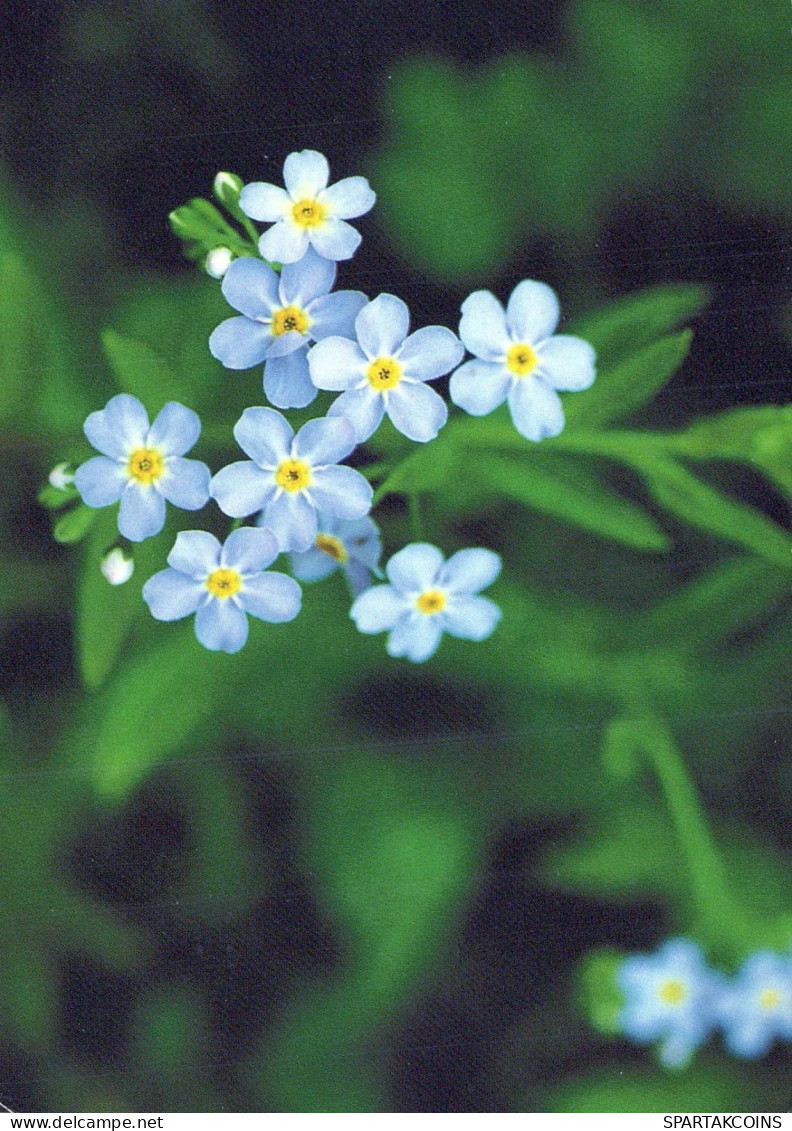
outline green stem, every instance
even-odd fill
[[[418,495],[410,494],[408,499],[410,534],[412,541],[417,542],[424,542],[423,524],[421,510],[420,499]]]

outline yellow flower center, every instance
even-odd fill
[[[311,319],[303,309],[297,306],[291,305],[278,310],[273,314],[271,327],[273,335],[277,337],[289,332],[295,331],[301,334],[306,333],[311,323]]]
[[[349,556],[341,540],[332,535],[320,533],[316,539],[316,546],[338,563],[342,563],[346,562]]]
[[[420,612],[426,615],[434,615],[442,611],[446,604],[447,600],[446,594],[439,590],[428,590],[419,595],[416,601],[416,606]]]
[[[520,377],[530,376],[538,364],[538,355],[531,345],[526,343],[517,343],[510,348],[506,356],[506,366],[513,375]]]
[[[129,475],[142,484],[149,485],[161,477],[165,469],[165,460],[158,449],[150,448],[141,448],[132,452],[128,459],[127,468]]]
[[[316,227],[324,221],[326,216],[326,208],[319,201],[309,198],[305,198],[292,205],[292,216],[295,222],[301,227],[310,228]]]
[[[289,458],[281,462],[275,473],[275,480],[280,487],[291,493],[303,490],[311,483],[311,469],[305,461],[293,458]]]
[[[382,391],[392,389],[398,385],[402,376],[402,368],[395,359],[388,357],[378,357],[368,367],[366,375],[370,385],[376,391]]]
[[[687,988],[684,982],[679,980],[671,979],[662,984],[658,992],[659,998],[668,1005],[677,1005],[682,1003],[688,996]]]
[[[759,995],[758,1000],[760,1008],[766,1010],[771,1010],[777,1008],[781,1001],[781,996],[777,989],[769,988],[762,991]]]
[[[207,577],[205,585],[211,594],[223,600],[235,595],[242,588],[242,578],[236,570],[225,568],[217,568]]]

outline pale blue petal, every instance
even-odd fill
[[[500,556],[492,551],[482,548],[471,548],[459,551],[451,556],[443,567],[437,579],[438,585],[456,594],[473,594],[490,585],[498,577],[502,565]]]
[[[276,571],[269,571],[246,578],[240,596],[241,603],[246,612],[258,618],[271,623],[281,623],[293,620],[300,611],[302,594],[299,586],[293,578]]]
[[[285,160],[283,170],[284,182],[292,200],[298,201],[306,197],[315,198],[327,185],[329,177],[329,166],[325,157],[317,151],[307,149],[289,154]]]
[[[357,316],[368,301],[367,297],[363,292],[347,290],[333,293],[319,298],[311,304],[309,311],[312,322],[309,335],[317,342],[333,335],[354,340],[355,334],[355,323]],[[361,359],[366,358],[360,350]]]
[[[350,615],[361,633],[372,634],[392,629],[407,612],[409,607],[405,601],[404,597],[389,585],[378,585],[367,590],[355,600],[350,610]]]
[[[382,356],[390,357],[396,354],[407,336],[409,328],[409,311],[407,306],[400,298],[384,292],[361,309],[356,321],[356,329],[359,343],[368,358],[372,360]]]
[[[360,234],[350,225],[343,220],[339,219],[328,218],[323,224],[308,230],[308,239],[313,246],[320,255],[334,261],[351,259],[363,239]]]
[[[398,622],[391,633],[387,645],[387,652],[394,657],[405,657],[413,662],[419,663],[429,659],[436,650],[440,642],[443,630],[437,616],[427,616],[416,612]]]
[[[336,517],[344,519],[357,519],[366,514],[371,506],[373,491],[371,486],[362,474],[349,467],[333,465],[324,467],[316,471],[309,490],[311,500],[317,508]]]
[[[401,592],[411,595],[417,595],[435,584],[437,576],[444,563],[443,555],[435,546],[425,543],[412,543],[393,555],[386,566],[386,573],[393,586]]]
[[[221,567],[235,569],[242,574],[254,574],[258,571],[264,570],[272,563],[279,553],[277,539],[271,531],[265,528],[253,527],[242,527],[232,532],[227,539],[222,550],[220,561]]]
[[[768,1030],[754,1015],[753,1017],[747,1017],[741,1022],[725,1032],[724,1037],[726,1046],[734,1055],[749,1059],[757,1058],[764,1055],[769,1049],[773,1041],[775,1034]]]
[[[371,584],[371,572],[369,568],[360,561],[349,559],[343,566],[343,570],[353,597],[355,597],[369,588]]]
[[[173,505],[189,511],[198,510],[209,501],[211,472],[208,467],[200,461],[174,456],[167,460],[165,473],[154,487]]]
[[[209,340],[209,349],[212,355],[228,369],[246,369],[259,364],[265,359],[274,339],[270,329],[270,325],[254,321],[244,316],[236,316],[223,321],[211,334]]]
[[[142,589],[142,595],[155,619],[168,622],[178,620],[195,612],[207,595],[207,590],[203,584],[174,569],[165,569],[147,580]]]
[[[263,521],[276,535],[281,551],[305,551],[314,544],[317,531],[316,511],[302,493],[291,494],[284,492],[277,496],[265,507]]]
[[[138,542],[159,533],[164,524],[166,511],[165,500],[153,487],[140,487],[135,483],[130,483],[121,496],[118,523],[119,532],[131,541]]]
[[[462,304],[459,334],[467,350],[477,357],[489,362],[503,360],[511,344],[506,324],[506,316],[502,305],[490,291],[479,290],[470,295]]]
[[[275,358],[287,356],[300,349],[302,346],[307,345],[310,339],[308,334],[302,334],[296,331],[290,331],[277,336],[274,340],[272,345],[268,351],[267,358]]]
[[[564,417],[562,405],[556,392],[537,377],[531,376],[514,381],[508,396],[510,410],[513,422],[517,430],[529,440],[536,441],[558,435],[564,428]]]
[[[221,545],[213,535],[205,531],[185,531],[178,534],[174,545],[167,559],[169,565],[174,569],[194,579],[203,581],[214,569],[218,568],[220,561]]]
[[[233,261],[224,275],[221,286],[222,293],[230,305],[242,314],[254,320],[269,321],[273,312],[280,304],[279,297],[280,277],[268,264],[249,256],[243,256]]]
[[[231,654],[238,652],[246,642],[248,634],[248,624],[246,615],[239,605],[231,598],[221,600],[214,597],[196,611],[195,633],[198,640],[203,646],[212,651],[221,651]]]
[[[544,283],[532,280],[524,280],[515,287],[509,299],[506,312],[506,320],[513,340],[535,344],[541,342],[552,334],[558,322],[560,311],[558,300],[553,290]]]
[[[344,418],[317,418],[306,423],[296,435],[293,446],[294,454],[297,458],[304,460],[313,468],[336,463],[350,454],[356,445],[354,427]]]
[[[263,234],[259,240],[259,250],[262,256],[266,259],[284,264],[292,263],[302,258],[309,245],[307,229],[297,225],[289,219],[281,220]]]
[[[349,420],[355,430],[357,443],[362,443],[374,433],[381,422],[385,412],[384,398],[367,385],[362,388],[349,390],[341,394],[333,403],[327,413],[328,418],[340,417]]]
[[[501,618],[501,609],[487,598],[479,596],[468,596],[460,598],[450,598],[441,615],[444,630],[455,636],[474,641],[482,641],[491,635]]]
[[[381,545],[379,531],[375,522],[368,515],[360,519],[338,523],[336,528],[350,556],[356,559],[372,570],[376,571],[381,553]],[[322,528],[320,515],[320,530]]]
[[[233,430],[237,442],[246,454],[262,468],[273,469],[284,459],[290,455],[293,430],[284,417],[273,409],[261,407],[253,407],[245,410]]]
[[[549,385],[560,391],[580,391],[590,387],[595,378],[595,363],[596,357],[594,349],[587,341],[571,335],[556,335],[544,343],[539,350],[539,372]]]
[[[434,439],[447,420],[448,410],[444,400],[430,387],[422,383],[410,383],[402,381],[388,394],[387,411],[394,426],[408,438],[417,442],[426,442]]]
[[[368,360],[357,343],[344,337],[331,336],[324,339],[312,347],[308,354],[308,362],[312,382],[317,388],[332,391],[342,391],[365,377]]]
[[[244,517],[263,509],[272,498],[277,488],[271,472],[263,471],[252,461],[240,461],[223,468],[211,480],[210,491],[223,513],[232,517]]]
[[[128,481],[122,464],[105,456],[98,456],[90,459],[77,468],[74,478],[74,484],[85,504],[93,508],[100,508],[117,502],[121,496]]]
[[[452,402],[470,414],[476,416],[483,416],[488,414],[505,401],[511,385],[511,377],[502,362],[491,362],[475,359],[462,364],[451,376],[449,384],[449,392]]]
[[[240,196],[240,207],[251,218],[258,221],[272,223],[291,213],[292,202],[287,192],[282,188],[271,183],[255,182],[243,187]]]
[[[331,290],[335,281],[337,270],[335,263],[317,254],[310,246],[305,254],[298,262],[285,265],[282,269],[280,287],[280,305],[296,305],[304,308],[319,298],[327,295]]]
[[[324,579],[340,566],[329,554],[315,546],[302,553],[293,553],[290,557],[290,563],[292,571],[295,577],[302,581],[313,582]]]
[[[311,380],[307,358],[307,347],[283,357],[272,358],[267,361],[264,370],[264,391],[269,401],[279,409],[304,408],[317,397],[317,389]]]
[[[339,181],[325,190],[321,196],[321,202],[330,206],[333,215],[345,220],[360,216],[369,211],[376,201],[376,195],[370,186],[366,178],[361,176],[352,176]]]
[[[119,394],[111,399],[103,410],[91,413],[87,418],[84,425],[84,432],[90,443],[103,454],[112,458],[125,458],[131,451],[144,446],[149,427],[149,420],[145,409],[138,399],[128,394]]]
[[[447,373],[463,359],[464,347],[456,335],[446,328],[438,326],[430,326],[421,329],[407,337],[398,355],[398,359],[406,375],[422,381],[433,380]]]
[[[146,446],[161,448],[166,456],[183,456],[192,448],[199,438],[201,430],[200,418],[194,411],[177,402],[168,402],[156,417],[146,438]]]

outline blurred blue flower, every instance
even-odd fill
[[[346,520],[319,513],[317,517],[318,529],[314,546],[302,553],[292,553],[291,558],[292,571],[295,577],[304,582],[313,582],[323,579],[339,567],[343,571],[354,597],[369,587],[372,573],[379,575],[378,564],[381,551],[381,543],[378,528],[372,519],[368,516],[355,520]]]
[[[698,945],[689,940],[678,938],[666,941],[653,955],[629,955],[619,966],[617,981],[625,1000],[617,1022],[621,1031],[630,1039],[642,1045],[659,1041],[659,1060],[667,1068],[682,1068],[687,1064],[694,1051],[705,1041],[714,1028],[716,1011],[725,980],[723,976],[709,969]]]
[[[239,258],[230,264],[223,279],[222,290],[229,304],[242,313],[223,322],[210,334],[209,345],[211,353],[229,369],[245,369],[265,361],[264,390],[269,401],[279,408],[305,407],[315,399],[317,390],[310,377],[307,361],[307,344],[332,335],[353,336],[356,316],[368,300],[362,292],[343,290],[330,295],[336,276],[337,266],[308,248],[305,256],[298,262],[284,266],[280,276],[265,262],[248,257]]]
[[[119,394],[111,399],[103,410],[91,413],[85,421],[84,430],[89,441],[102,455],[88,460],[77,469],[73,480],[85,504],[98,509],[120,501],[118,527],[121,535],[136,543],[158,533],[165,523],[165,500],[180,508],[193,511],[202,508],[209,499],[210,471],[204,463],[182,457],[197,441],[201,429],[200,420],[195,412],[176,402],[166,404],[150,427],[146,410],[138,399],[128,394]]]
[[[340,336],[327,337],[309,351],[308,359],[312,380],[320,389],[343,392],[328,411],[328,416],[343,416],[353,422],[359,443],[365,441],[377,428],[386,412],[397,429],[412,440],[423,442],[433,439],[447,420],[447,408],[442,398],[424,383],[446,374],[464,355],[462,344],[450,330],[439,326],[426,327],[408,336],[409,312],[405,303],[394,295],[382,294],[361,309],[355,321],[356,341]]]
[[[563,407],[556,391],[578,391],[588,388],[595,380],[595,351],[589,343],[575,336],[553,333],[560,314],[557,297],[548,285],[532,280],[524,280],[513,290],[505,311],[493,294],[487,291],[475,291],[462,305],[460,335],[468,351],[475,355],[475,359],[464,363],[451,376],[449,389],[452,402],[474,416],[487,415],[507,399],[513,423],[522,435],[533,441],[558,435],[564,427]]]
[[[323,258],[336,261],[351,258],[361,242],[360,234],[345,221],[362,215],[373,207],[376,196],[363,176],[346,177],[328,188],[329,166],[325,157],[312,149],[289,154],[284,163],[284,189],[269,183],[256,182],[246,185],[241,191],[240,206],[251,219],[274,224],[260,237],[259,250],[264,259],[285,264],[297,262],[311,245]]]
[[[486,549],[474,548],[459,551],[446,561],[439,549],[427,543],[412,543],[396,553],[387,563],[386,572],[390,584],[374,586],[361,594],[354,603],[350,613],[359,631],[366,633],[390,632],[386,649],[390,655],[420,662],[427,660],[436,650],[444,632],[467,640],[482,641],[491,635],[500,620],[501,610],[490,600],[477,594],[497,578],[501,567],[500,555]]]
[[[164,621],[175,621],[195,613],[195,634],[200,643],[209,650],[235,653],[244,646],[248,635],[247,614],[271,623],[287,622],[297,616],[301,603],[301,591],[296,581],[284,574],[267,569],[279,552],[277,540],[270,530],[244,527],[232,532],[223,546],[210,532],[190,531],[180,533],[167,559],[169,567],[150,578],[143,587],[143,595],[154,618]]]
[[[736,1055],[748,1058],[760,1057],[766,1053],[775,1039],[792,1041],[792,958],[768,951],[759,951],[747,959],[734,979],[727,984],[718,1003],[717,1018],[724,1030],[726,1046]]]
[[[216,474],[211,483],[211,493],[224,513],[236,518],[261,511],[260,524],[274,530],[282,550],[306,551],[314,544],[317,534],[317,511],[344,519],[359,519],[369,512],[373,490],[365,478],[352,468],[336,465],[355,448],[354,428],[347,420],[322,418],[309,421],[296,434],[283,416],[273,409],[254,407],[245,410],[233,430],[237,443],[252,460],[233,463]]]

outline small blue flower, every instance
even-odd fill
[[[390,632],[386,649],[390,655],[420,662],[427,660],[437,649],[443,633],[480,642],[490,636],[500,620],[501,611],[490,599],[477,595],[498,577],[502,561],[496,553],[479,547],[456,552],[447,562],[438,548],[426,543],[413,543],[398,552],[387,562],[386,573],[390,584],[374,586],[361,594],[353,604],[350,613],[359,631],[366,633]]]
[[[733,981],[727,983],[718,1005],[717,1016],[725,1034],[725,1042],[731,1053],[746,1058],[756,1058],[765,1054],[775,1039],[792,1041],[792,958],[767,951],[761,951],[749,956]]]
[[[439,326],[426,327],[409,335],[409,312],[405,303],[393,295],[381,294],[361,310],[355,321],[357,342],[342,336],[327,337],[309,351],[308,360],[313,383],[321,389],[342,392],[329,410],[328,416],[343,416],[353,422],[359,443],[374,434],[386,412],[397,429],[413,441],[425,442],[434,438],[447,419],[447,408],[442,398],[424,383],[448,373],[464,356],[462,344],[450,330]]]
[[[619,987],[624,996],[624,1004],[618,1019],[619,1028],[630,1039],[642,1045],[659,1041],[659,1060],[667,1068],[682,1068],[687,1064],[694,1051],[705,1041],[714,1028],[716,1012],[724,980],[721,976],[708,968],[700,948],[694,942],[684,939],[672,939],[665,942],[654,955],[630,955],[620,965],[617,976]]]
[[[595,352],[590,344],[575,336],[553,334],[559,318],[559,302],[550,287],[540,282],[525,279],[513,290],[506,311],[489,291],[475,291],[462,305],[460,335],[466,347],[477,358],[462,364],[451,377],[449,389],[452,402],[474,416],[487,415],[507,399],[513,423],[522,435],[533,441],[558,435],[564,427],[563,407],[556,391],[578,391],[588,388],[595,380]]]
[[[154,575],[143,585],[143,596],[155,618],[162,621],[175,621],[195,613],[195,631],[198,641],[209,650],[235,653],[244,646],[248,635],[247,614],[271,623],[279,623],[294,620],[301,608],[301,590],[295,580],[282,573],[266,570],[280,551],[275,537],[269,530],[244,527],[233,532],[222,546],[213,535],[203,531],[180,532],[167,559],[170,567]]]
[[[234,428],[234,434],[241,448],[252,459],[231,464],[216,474],[211,483],[211,493],[224,513],[233,517],[241,517],[261,511],[260,523],[275,532],[282,550],[307,551],[314,543],[318,532],[317,511],[344,519],[359,519],[370,510],[373,490],[365,478],[352,468],[336,465],[355,448],[354,428],[347,420],[322,418],[309,421],[296,434],[283,416],[273,409],[254,407],[245,410]]]
[[[336,261],[351,258],[361,242],[360,234],[345,221],[362,215],[372,208],[376,198],[366,179],[360,176],[345,178],[328,188],[329,167],[325,157],[312,149],[289,154],[284,163],[284,181],[286,190],[272,184],[257,182],[246,185],[241,192],[240,206],[247,215],[255,220],[275,224],[260,237],[259,250],[264,259],[285,264],[297,262],[311,245],[323,258]]]
[[[229,369],[245,369],[264,362],[264,390],[269,401],[279,408],[305,407],[314,400],[318,392],[311,380],[307,362],[307,344],[332,335],[353,336],[355,318],[368,299],[361,291],[341,291],[330,294],[336,275],[336,264],[322,258],[310,248],[300,261],[284,267],[280,276],[265,262],[248,257],[238,258],[227,268],[221,289],[230,305],[241,312],[240,316],[227,319],[214,330],[209,339],[210,352]]]
[[[292,553],[291,558],[292,571],[299,581],[312,582],[323,579],[339,567],[344,573],[353,595],[358,595],[370,586],[372,572],[381,576],[378,566],[381,549],[379,531],[373,520],[368,516],[355,520],[344,520],[319,513],[317,517],[318,529],[314,546],[303,553]]]
[[[120,501],[118,527],[121,535],[136,543],[158,533],[165,523],[165,501],[185,510],[199,510],[209,499],[210,470],[203,462],[182,458],[194,445],[200,434],[200,420],[195,412],[176,402],[166,404],[151,426],[145,409],[138,399],[128,394],[121,394],[112,398],[103,410],[91,413],[85,421],[84,430],[89,441],[102,455],[88,460],[77,469],[73,480],[85,504],[98,509]]]

